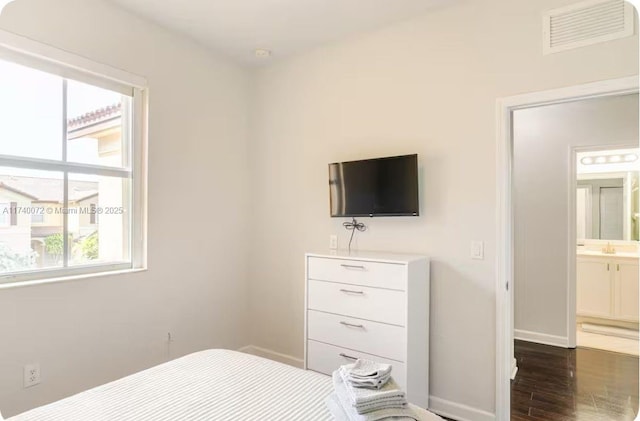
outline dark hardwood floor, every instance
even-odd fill
[[[511,391],[512,421],[536,420],[587,421],[633,421],[638,411],[638,357],[605,351],[584,348],[566,349],[520,341],[516,341],[515,354],[518,365],[518,372]]]

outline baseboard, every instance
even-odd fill
[[[529,331],[524,330],[516,329],[514,333],[515,339],[520,340],[542,344],[555,346],[559,347],[568,348],[568,339],[567,337],[552,335]]]
[[[440,415],[460,421],[495,421],[495,415],[491,413],[461,404],[456,403],[436,397],[430,396],[429,400],[430,404],[430,411]],[[285,354],[252,345],[249,345],[238,349],[238,351],[284,363],[299,368],[304,368],[304,360]]]
[[[514,358],[512,359],[511,376],[511,380],[514,380],[517,374],[518,368],[517,364],[517,360]]]
[[[639,339],[639,334],[638,330],[632,330],[624,328],[602,325],[587,323],[582,323],[581,326],[582,331],[587,332],[594,333],[611,336],[637,340]]]
[[[460,421],[496,421],[495,414],[486,411],[460,404],[436,397],[430,395],[429,403],[430,407],[430,411],[442,416]]]
[[[576,320],[577,325],[579,326],[584,323],[596,325],[602,325],[621,328],[633,330],[637,331],[640,329],[640,325],[638,322],[634,322],[619,320],[601,318],[593,317],[589,316],[577,315]]]
[[[293,366],[299,368],[304,368],[304,363],[303,359],[298,358],[285,354],[252,345],[248,345],[239,349],[238,351],[258,356],[276,361]]]

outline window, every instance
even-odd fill
[[[97,220],[97,209],[96,205],[92,203],[90,206],[90,224],[96,224]]]
[[[0,203],[0,228],[3,227],[8,227],[10,222],[10,203]]]
[[[34,224],[43,224],[44,222],[44,212],[43,212],[36,211],[31,214],[31,223]]]
[[[142,89],[74,69],[0,49],[0,229],[0,283],[143,267],[143,208],[144,175],[142,171]]]

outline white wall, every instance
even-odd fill
[[[174,334],[169,356],[174,357],[194,351],[214,347],[238,348],[249,343],[246,326],[247,176],[247,109],[249,74],[244,70],[184,39],[98,0],[19,0],[8,5],[0,18],[1,28],[146,77],[150,85],[149,270],[144,273],[38,286],[0,290],[0,408],[5,417],[167,360],[169,351],[165,338],[169,330]],[[22,389],[22,365],[31,362],[41,363],[43,383],[30,389]]]
[[[384,218],[363,220],[370,229],[358,235],[357,248],[423,253],[432,257],[431,346],[431,386],[436,405],[461,415],[466,409],[451,404],[462,404],[479,410],[468,419],[489,419],[495,405],[495,235],[496,229],[495,98],[638,73],[638,37],[543,57],[541,12],[572,1],[520,2],[497,0],[452,2],[431,14],[316,50],[257,71],[252,113],[252,248],[250,284],[254,344],[302,359],[303,349],[304,251],[326,249],[330,233],[339,233],[341,247],[346,245],[348,235],[340,225],[344,220],[329,218],[327,166],[328,162],[418,152],[421,177],[421,216],[417,218]],[[485,240],[485,261],[470,260],[470,240]]]
[[[514,309],[516,337],[530,337],[528,332],[554,336],[546,339],[559,342],[567,341],[567,282],[569,261],[568,250],[569,176],[570,154],[571,148],[607,145],[613,146],[638,145],[638,94],[617,97],[603,98],[514,111],[514,164],[515,251],[515,298]]]
[[[367,220],[371,228],[356,243],[359,248],[417,252],[432,255],[432,392],[435,397],[488,412],[494,411],[495,98],[504,96],[638,73],[637,37],[545,57],[541,55],[541,11],[573,1],[514,2],[503,0],[477,2],[461,0],[428,15],[279,62],[252,75],[199,47],[98,0],[21,0],[11,3],[0,18],[0,27],[147,77],[151,87],[149,272],[132,275],[0,291],[0,407],[7,416],[165,360],[168,356],[165,334],[170,330],[176,340],[170,348],[173,357],[201,348],[218,346],[234,348],[249,343],[302,358],[304,251],[326,248],[329,233],[339,233],[342,246],[348,236],[328,214],[327,162],[415,152],[420,153],[422,217]],[[42,363],[43,385],[22,390],[22,365],[35,361]],[[486,240],[486,260],[469,260],[469,240]],[[181,213],[175,206],[195,203],[203,206],[195,212]],[[245,298],[250,296],[252,332],[248,337]],[[252,220],[248,267],[246,259],[247,220]],[[247,126],[254,147],[247,149]],[[196,188],[184,188],[195,180],[202,180]],[[245,110],[251,102],[250,126]],[[245,192],[250,184],[251,201]]]

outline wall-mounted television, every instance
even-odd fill
[[[417,154],[380,158],[329,164],[330,205],[331,217],[419,216],[418,170]]]

